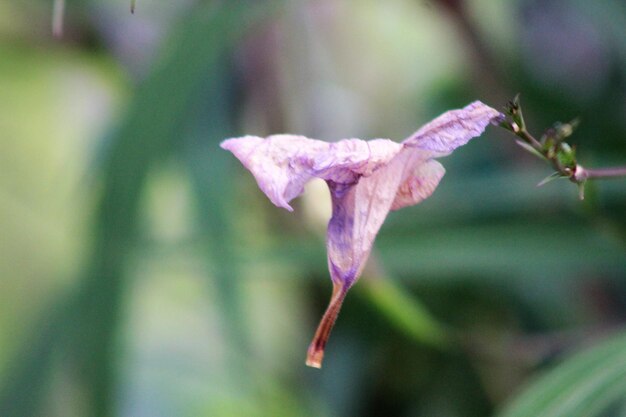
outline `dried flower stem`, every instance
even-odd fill
[[[333,283],[333,291],[331,299],[326,311],[319,324],[313,339],[307,351],[306,365],[315,368],[321,368],[324,354],[325,347],[335,322],[344,300],[347,292],[342,284]]]

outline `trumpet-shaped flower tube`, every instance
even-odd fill
[[[320,178],[326,181],[330,191],[332,203],[332,216],[328,224],[327,237],[328,266],[333,285],[332,297],[308,350],[306,364],[313,367],[321,367],[326,343],[347,292],[360,276],[371,251],[374,239],[389,211],[417,204],[432,194],[445,172],[443,166],[434,159],[448,155],[456,148],[465,144],[472,138],[480,135],[491,121],[501,115],[498,111],[477,101],[461,109],[446,112],[421,128],[401,143],[380,139],[366,141],[359,139],[346,139],[333,143],[292,135],[274,135],[266,138],[247,136],[225,140],[220,147],[232,152],[254,176],[260,188],[275,205],[292,211],[289,201],[303,193],[304,185],[313,178]]]

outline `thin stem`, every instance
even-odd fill
[[[527,131],[527,130],[523,129],[516,133],[517,136],[521,138],[530,145],[551,164],[553,168],[563,176],[576,179],[576,181],[585,180],[574,175],[572,170],[564,167],[560,164],[555,154],[549,155],[547,151],[543,149],[541,143],[532,135]],[[579,168],[584,171],[581,166]]]
[[[594,179],[626,177],[626,167],[613,167],[609,168],[600,168],[592,169],[586,168],[584,169],[585,175],[585,179]]]
[[[315,368],[321,368],[324,354],[325,347],[347,292],[343,285],[334,283],[331,299],[326,311],[319,324],[315,334],[307,352],[306,365]]]
[[[542,146],[540,142],[525,130],[520,130],[517,134],[519,137],[523,139],[537,150],[541,152],[541,150]]]
[[[54,37],[60,38],[63,33],[64,20],[65,6],[65,0],[54,0],[53,6],[52,21],[52,33]]]

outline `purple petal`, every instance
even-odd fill
[[[462,109],[448,111],[425,125],[403,142],[406,146],[414,147],[431,152],[431,157],[441,157],[450,154],[454,149],[467,143],[470,139],[481,135],[489,123],[495,118],[500,116],[500,112],[486,105],[479,101],[475,101]]]
[[[396,210],[417,204],[430,196],[434,191],[445,173],[445,169],[440,163],[435,160],[428,160],[420,164],[416,164],[413,168],[403,180],[399,187],[390,210]]]
[[[371,250],[376,235],[390,210],[395,210],[416,204],[430,196],[434,191],[445,172],[443,166],[431,158],[448,155],[457,147],[466,143],[472,138],[480,135],[493,118],[498,116],[499,112],[477,101],[462,109],[447,112],[426,125],[409,138],[403,142],[403,147],[389,163],[367,176],[362,177],[357,184],[349,189],[329,183],[333,204],[333,215],[329,224],[327,239],[328,260],[331,277],[335,283],[341,281],[348,289],[359,277]]]
[[[432,158],[447,156],[456,148],[465,144],[472,138],[480,135],[491,121],[501,113],[477,101],[462,109],[446,112],[420,129],[401,144],[384,139],[365,141],[358,139],[347,139],[334,143],[329,143],[294,135],[274,135],[265,139],[251,136],[226,140],[220,146],[230,151],[253,173],[259,186],[275,205],[292,210],[288,202],[302,193],[305,183],[314,177],[325,179],[330,189],[332,201],[332,216],[328,224],[327,245],[329,271],[334,284],[333,297],[309,348],[307,365],[320,367],[325,345],[346,293],[360,276],[371,251],[374,240],[389,211],[416,204],[428,197],[433,193],[445,172],[444,167]]]
[[[348,184],[355,183],[362,176],[368,177],[376,170],[389,162],[402,148],[402,144],[385,139],[377,139],[366,141],[359,139],[345,139],[334,143],[330,143],[328,149],[316,157],[314,169],[317,177],[340,184]]]
[[[264,138],[249,136],[222,141],[221,147],[232,152],[255,177],[260,188],[274,204],[292,211],[289,201],[303,193],[305,183],[315,177],[341,184],[355,184],[361,176],[367,176],[388,162],[402,148],[401,144],[384,139],[379,139],[366,142],[358,139],[348,139],[332,143],[291,135],[275,135]]]
[[[400,152],[384,167],[377,170],[367,177],[363,177],[354,185],[348,187],[329,182],[333,208],[327,234],[327,245],[329,268],[332,280],[347,289],[353,285],[360,275],[371,250],[374,239],[386,217],[396,196],[405,169],[404,162],[410,155],[405,152]]]
[[[275,205],[293,211],[292,207],[288,204],[290,200],[302,193],[304,184],[313,177],[312,170],[315,161],[312,156],[324,151],[328,148],[328,144],[323,142],[306,138],[302,136],[286,135],[275,135],[264,139],[260,137],[252,136],[230,139],[222,142],[221,147],[232,152],[254,176],[260,188]]]

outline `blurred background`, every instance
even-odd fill
[[[479,99],[498,109],[519,92],[530,131],[538,135],[555,122],[580,118],[581,124],[570,141],[578,145],[579,162],[590,167],[626,164],[626,5],[617,1],[553,0],[443,0],[139,1],[134,15],[127,0],[66,0],[62,36],[52,37],[53,2],[40,0],[0,1],[0,416],[50,416],[333,416],[488,416],[503,411],[534,379],[573,352],[603,344],[605,337],[619,333],[626,320],[626,180],[592,183],[582,203],[573,184],[561,180],[536,189],[535,184],[551,173],[547,165],[522,151],[506,133],[494,127],[443,161],[448,171],[436,193],[422,204],[390,214],[376,241],[372,268],[350,292],[329,343],[322,371],[304,367],[306,349],[331,293],[324,247],[324,226],[329,214],[328,193],[316,183],[295,204],[294,214],[273,207],[241,165],[218,145],[222,139],[245,134],[295,133],[331,141],[350,137],[403,139],[436,115]],[[621,390],[595,408],[603,416],[626,416]],[[608,387],[625,385],[624,371]]]

